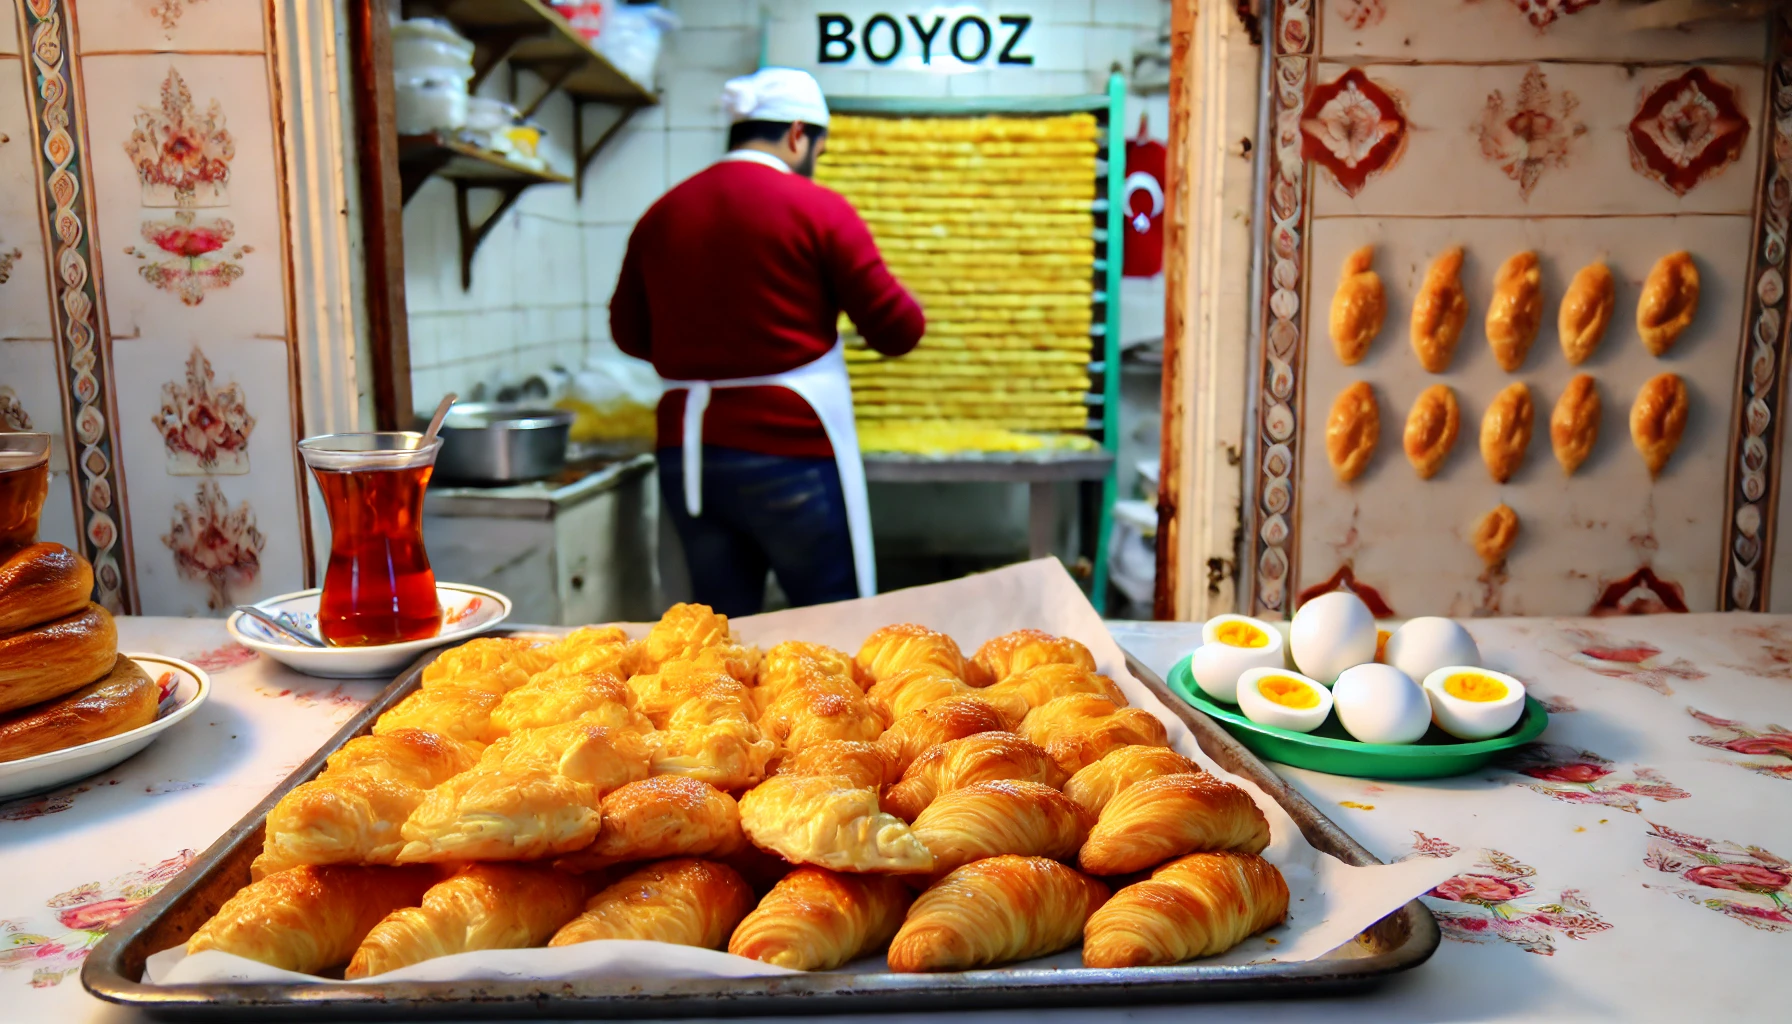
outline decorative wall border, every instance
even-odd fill
[[[136,606],[135,576],[129,552],[128,515],[111,385],[110,335],[92,250],[93,200],[85,151],[72,22],[62,0],[19,0],[20,33],[34,73],[27,77],[32,130],[41,175],[40,212],[45,222],[58,362],[68,417],[65,429],[72,440],[79,544],[95,571],[95,600],[114,612],[131,612]]]
[[[1764,145],[1758,205],[1755,212],[1750,281],[1741,338],[1731,433],[1732,455],[1727,473],[1726,512],[1717,604],[1720,610],[1767,611],[1769,606],[1772,556],[1779,494],[1784,380],[1788,339],[1787,266],[1788,246],[1792,239],[1792,12],[1781,11],[1770,52],[1775,55],[1767,87],[1765,128],[1771,132],[1771,144]]]

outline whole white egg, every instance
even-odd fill
[[[1240,710],[1254,723],[1306,733],[1318,728],[1330,714],[1334,701],[1333,694],[1320,683],[1303,675],[1277,667],[1250,670],[1243,674],[1238,683],[1237,694]]]
[[[1370,663],[1349,668],[1340,675],[1332,687],[1335,710],[1342,728],[1359,741],[1378,744],[1409,744],[1423,736],[1431,723],[1431,705],[1423,689],[1402,671],[1389,665]]]
[[[1463,740],[1480,740],[1495,737],[1509,730],[1523,714],[1526,688],[1514,677],[1471,665],[1440,667],[1425,678],[1423,688],[1430,702],[1433,720],[1446,733]]]
[[[1384,661],[1406,673],[1411,679],[1423,681],[1440,668],[1448,666],[1479,666],[1481,662],[1478,646],[1465,628],[1453,620],[1440,617],[1419,617],[1408,621],[1393,632],[1386,645]]]
[[[1281,668],[1284,664],[1284,643],[1282,634],[1269,623],[1239,615],[1222,615],[1210,620],[1203,628],[1205,643],[1194,651],[1191,660],[1191,672],[1199,688],[1214,700],[1230,704],[1238,702],[1236,692],[1239,679],[1247,671],[1258,668]]]
[[[1378,634],[1373,616],[1365,603],[1352,593],[1337,591],[1319,596],[1303,604],[1295,614],[1290,630],[1289,647],[1296,666],[1304,674],[1329,686],[1347,669],[1373,661],[1376,653]]]

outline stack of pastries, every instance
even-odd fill
[[[106,738],[149,724],[155,719],[159,702],[159,688],[139,666],[118,654],[116,627],[110,612],[89,600],[94,581],[91,564],[63,545],[36,542],[0,556],[0,762],[22,759]]]
[[[343,967],[353,979],[468,950],[568,945],[602,939],[652,940],[716,949],[798,970],[827,970],[886,950],[891,971],[963,971],[1048,955],[1081,943],[1088,967],[1167,964],[1220,952],[1284,919],[1289,896],[1281,874],[1258,855],[1270,841],[1267,822],[1250,797],[1169,748],[1163,724],[1127,701],[1081,643],[1028,629],[993,639],[967,658],[950,636],[913,624],[877,630],[855,654],[792,640],[763,652],[736,639],[725,618],[700,605],[677,605],[639,641],[612,627],[582,629],[554,642],[482,638],[446,652],[424,671],[420,687],[330,757],[322,774],[289,792],[270,813],[251,881],[190,938],[187,951],[221,950],[307,974]]]

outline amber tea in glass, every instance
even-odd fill
[[[332,533],[330,553],[320,603],[317,625],[322,636],[333,645],[355,647],[381,645],[434,637],[443,624],[434,576],[425,549],[422,524],[424,494],[441,441],[413,432],[382,432],[328,435],[302,440],[298,446],[322,493]]]
[[[43,433],[0,433],[0,556],[35,542],[42,510],[48,492],[50,435]]]

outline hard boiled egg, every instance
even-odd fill
[[[1430,702],[1431,716],[1438,726],[1452,736],[1465,740],[1489,739],[1508,731],[1522,715],[1525,701],[1525,689],[1522,683],[1510,676],[1479,667],[1466,665],[1439,667],[1425,678],[1423,688]]]
[[[1277,667],[1248,670],[1240,677],[1237,689],[1238,704],[1243,713],[1254,723],[1306,733],[1315,729],[1325,721],[1333,708],[1334,694],[1317,681],[1300,674]]]
[[[1371,663],[1355,666],[1342,672],[1332,687],[1334,706],[1340,723],[1351,736],[1365,743],[1386,744],[1409,744],[1423,736],[1431,723],[1431,706],[1423,689],[1402,671],[1389,665]]]
[[[1439,617],[1419,617],[1408,621],[1397,629],[1388,640],[1383,661],[1399,669],[1415,680],[1425,680],[1437,669],[1448,666],[1477,666],[1482,663],[1477,645],[1466,629],[1451,619]]]
[[[1291,627],[1289,645],[1295,664],[1301,672],[1329,686],[1347,669],[1373,661],[1377,647],[1377,631],[1373,616],[1365,603],[1354,594],[1339,591],[1325,594],[1306,602],[1296,612]]]
[[[1243,673],[1254,668],[1282,668],[1284,664],[1284,644],[1282,634],[1268,623],[1240,615],[1221,615],[1209,620],[1203,627],[1203,645],[1196,649],[1191,659],[1191,671],[1199,688],[1215,700],[1230,704],[1237,702],[1237,684]]]

